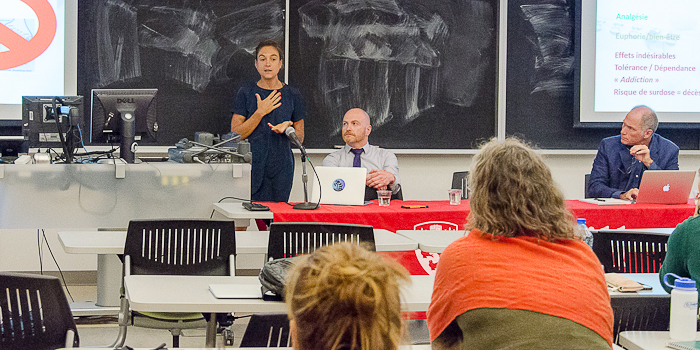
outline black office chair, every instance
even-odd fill
[[[316,248],[341,242],[362,243],[371,251],[376,251],[373,227],[368,225],[343,224],[335,223],[297,223],[286,222],[282,223],[272,223],[270,227],[268,246],[268,259],[272,259],[292,257],[302,254],[309,254],[316,250]]]
[[[377,191],[376,189],[368,186],[365,186],[365,196],[364,200],[369,201],[374,200],[378,198]],[[391,200],[403,200],[402,189],[400,187],[397,193],[392,193]]]
[[[646,233],[628,233],[600,230],[593,232],[593,244],[592,249],[600,261],[607,273],[613,272],[618,273],[657,273],[664,260],[666,253],[666,245],[669,235],[664,234]]]
[[[289,325],[289,320],[287,314],[257,314],[251,316],[250,320],[241,341],[240,347],[291,347],[291,339]]]
[[[45,350],[79,346],[79,339],[77,329],[69,306],[62,287],[58,278],[48,276],[10,273],[0,273],[0,349],[22,349]]]
[[[614,314],[613,335],[614,343],[617,343],[619,333],[623,331],[667,331],[669,326],[670,316],[670,295],[651,295],[647,296],[635,295],[611,295],[611,304]]]
[[[590,198],[588,192],[589,194],[589,189],[588,189],[590,181],[590,178],[591,174],[585,174],[584,183],[584,198]]]
[[[469,190],[468,185],[469,171],[462,171],[453,173],[452,184],[451,189],[462,189],[462,199],[469,199]]]
[[[201,220],[192,219],[182,220],[164,219],[166,220],[133,220],[129,222],[124,252],[124,275],[193,275],[224,276],[235,275],[235,223],[231,221]],[[128,300],[122,295],[122,304],[120,312],[120,336],[115,343],[118,347],[122,346],[126,336],[126,326],[131,325],[148,328],[169,329],[173,337],[173,347],[179,347],[179,336],[182,329],[206,328],[206,321],[201,313],[167,313],[141,313],[129,310]]]

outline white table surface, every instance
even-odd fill
[[[608,232],[631,233],[644,233],[661,234],[670,235],[675,228],[642,228],[640,229],[595,229],[590,231],[593,233],[600,231]]]
[[[425,252],[434,253],[442,253],[447,246],[459,238],[466,235],[467,231],[461,230],[398,230],[396,233],[403,236],[418,242],[418,248]],[[630,229],[592,230],[593,233],[599,231],[628,233],[646,233],[665,234],[670,235],[675,228],[648,228],[644,229]]]
[[[619,275],[627,277],[639,283],[648,285],[652,287],[652,291],[628,292],[611,292],[610,295],[613,296],[628,296],[633,297],[639,295],[668,295],[668,293],[662,288],[658,273],[620,273]]]
[[[242,207],[242,203],[230,203],[214,203],[214,210],[218,213],[228,218],[233,219],[273,219],[273,215],[272,211],[249,211]]]
[[[258,276],[206,276],[132,275],[125,277],[125,284],[131,305],[136,311],[162,312],[287,312],[282,302],[270,302],[259,299],[216,299],[208,289],[209,284],[259,284]],[[434,276],[424,275],[411,275],[412,284],[404,291],[404,311],[426,311],[430,302],[434,280]],[[634,279],[645,281],[653,286],[652,274],[621,274]],[[656,292],[640,292],[638,293],[618,293],[629,297],[652,294]],[[668,294],[662,290],[657,293]],[[657,280],[656,286],[661,287]]]
[[[465,236],[467,232],[463,230],[397,230],[397,234],[418,242],[418,248],[425,252],[434,253],[442,253],[447,246],[459,238]]]
[[[619,338],[618,343],[625,348],[629,350],[670,350],[664,345],[671,340],[670,337],[670,332],[666,331],[625,331],[619,333]],[[695,339],[700,341],[700,332],[698,332]]]
[[[82,254],[123,254],[124,247],[126,236],[126,231],[64,231],[58,233],[59,239],[63,248],[67,253]],[[266,254],[267,250],[269,235],[269,231],[236,231],[236,254]],[[375,243],[377,251],[408,251],[418,249],[418,243],[412,240],[384,229],[374,229],[375,237]]]
[[[265,301],[261,299],[216,299],[208,289],[209,284],[260,284],[257,276],[195,276],[147,275],[132,275],[125,277],[124,282],[127,297],[133,310],[147,312],[201,312],[205,313],[228,312],[273,313],[287,313],[286,305],[282,302],[274,301]],[[412,284],[403,289],[403,311],[415,312],[428,310],[434,282],[434,275],[411,276]]]

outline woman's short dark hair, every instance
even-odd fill
[[[279,43],[273,40],[266,40],[261,42],[256,46],[255,53],[255,59],[257,60],[260,51],[263,47],[267,47],[269,46],[274,48],[277,50],[280,60],[283,61],[284,59],[284,52],[281,47]]]

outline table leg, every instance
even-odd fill
[[[120,304],[120,293],[122,273],[122,263],[115,254],[98,254],[97,269],[97,298],[96,305],[103,307],[118,307]]]
[[[216,347],[216,338],[217,324],[216,313],[211,313],[209,317],[209,322],[208,320],[207,325],[205,343],[205,347],[212,348]]]

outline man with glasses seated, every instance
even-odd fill
[[[594,160],[588,187],[588,196],[598,198],[617,198],[631,200],[636,199],[643,172],[647,170],[679,170],[678,159],[679,150],[678,146],[669,140],[655,133],[658,126],[658,120],[654,111],[645,105],[635,106],[626,116],[619,135],[606,138],[601,141],[598,147],[598,152]]]

